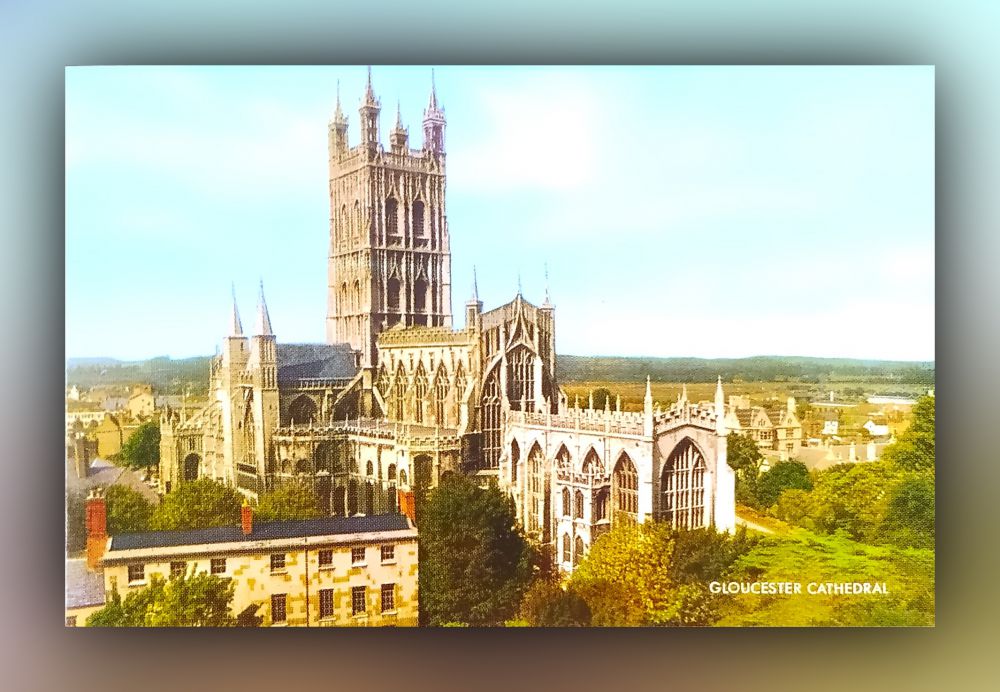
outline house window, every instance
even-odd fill
[[[144,564],[132,564],[128,566],[128,578],[129,582],[141,582],[145,580]]]
[[[286,594],[273,594],[271,597],[271,617],[272,623],[282,623],[286,622]]]
[[[383,584],[381,587],[381,612],[383,613],[395,610],[395,601],[394,596],[395,584]]]
[[[210,566],[211,574],[224,574],[226,571],[226,558],[212,558]]]
[[[186,570],[186,563],[183,561],[172,561],[170,564],[170,576],[173,577],[179,576],[183,576]]]
[[[333,550],[320,550],[319,553],[319,564],[320,568],[332,568],[333,564]]]
[[[365,562],[365,547],[356,547],[351,549],[352,561],[352,565],[363,565]]]
[[[329,618],[334,616],[334,601],[333,597],[334,593],[334,589],[322,589],[319,591],[320,603],[320,618]]]
[[[354,616],[366,613],[366,604],[365,600],[366,596],[366,587],[362,586],[357,586],[352,588],[352,613]]]
[[[270,562],[271,572],[279,572],[284,571],[286,567],[285,562],[286,554],[272,554],[270,557]]]
[[[387,562],[395,560],[394,551],[394,545],[381,545],[381,562]]]

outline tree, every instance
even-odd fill
[[[883,451],[882,459],[910,471],[932,469],[935,465],[935,397],[925,396],[918,400],[912,411],[913,418],[907,430],[901,434],[898,440]]]
[[[760,508],[768,508],[777,503],[779,497],[784,490],[791,489],[812,490],[812,482],[807,467],[799,461],[785,461],[779,463],[760,476],[757,485],[757,498]]]
[[[123,533],[141,532],[149,530],[154,507],[143,495],[134,489],[118,485],[111,485],[105,493],[105,497],[107,509],[107,532],[112,535]]]
[[[736,500],[740,503],[756,507],[758,503],[757,496],[757,481],[764,458],[757,444],[750,436],[737,433],[730,433],[727,437],[727,461],[729,465],[736,473]]]
[[[883,535],[888,542],[901,547],[933,548],[935,539],[935,487],[933,475],[926,473],[907,473],[891,490],[883,528]]]
[[[256,514],[259,521],[268,521],[317,518],[324,515],[319,508],[316,494],[311,485],[305,482],[294,481],[283,483],[273,490],[262,495],[256,509]]]
[[[157,466],[159,462],[160,431],[157,421],[148,421],[139,425],[123,445],[118,458],[127,466],[134,468],[148,468]]]
[[[596,389],[592,392],[594,408],[598,410],[604,409],[606,406],[610,406],[613,401],[612,394],[609,389],[602,387]]]
[[[518,528],[513,501],[508,495],[495,488],[481,488],[465,477],[453,476],[442,480],[441,484],[430,492],[419,519],[420,570],[419,575],[421,624],[436,626],[457,622],[477,626],[499,625],[514,614],[532,575],[534,552]]]
[[[110,602],[102,609],[90,615],[87,620],[87,626],[102,627],[221,627],[237,625],[237,619],[230,615],[229,610],[234,592],[234,584],[229,580],[203,573],[174,575],[167,581],[155,574],[146,588],[130,593],[122,600],[117,591],[113,592]]]
[[[572,587],[562,588],[556,580],[548,578],[539,578],[534,581],[526,592],[521,605],[519,622],[523,621],[527,626],[546,627],[588,626],[591,621],[590,609],[586,602]]]
[[[174,491],[166,495],[160,505],[154,510],[150,522],[151,530],[161,530],[192,529],[218,526],[239,525],[243,499],[238,491],[213,480],[204,478],[179,484]]]

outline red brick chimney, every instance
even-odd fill
[[[253,511],[251,506],[248,501],[245,500],[241,508],[241,521],[243,534],[248,535],[252,533],[253,527]]]
[[[416,523],[415,512],[415,497],[412,491],[397,490],[398,494],[400,512],[409,518],[414,524]]]
[[[101,563],[108,539],[107,530],[107,518],[106,501],[100,488],[95,488],[87,497],[85,517],[87,540],[87,564],[89,569],[96,569],[101,566]]]

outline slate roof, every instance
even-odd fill
[[[156,531],[116,535],[112,537],[109,553],[122,550],[245,542],[318,536],[408,530],[410,526],[404,514],[384,514],[347,517],[328,517],[316,519],[280,521],[256,524],[250,535],[244,535],[240,526],[228,526],[203,529],[171,531]]]
[[[279,382],[284,383],[304,378],[353,378],[358,370],[354,355],[349,344],[282,344],[277,344],[278,378]]]
[[[745,429],[751,427],[752,409],[748,408],[739,408],[735,410],[737,418],[741,427]]]
[[[78,608],[105,604],[106,599],[104,584],[103,573],[88,570],[85,558],[66,559],[66,608]]]

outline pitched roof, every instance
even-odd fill
[[[76,608],[103,605],[106,597],[105,593],[103,573],[90,571],[84,558],[66,559],[65,586],[66,608]]]
[[[304,378],[353,378],[357,373],[357,367],[354,355],[349,344],[279,344],[277,346],[278,374],[279,383],[284,383]]]
[[[240,526],[226,526],[203,529],[170,531],[157,531],[112,535],[109,552],[149,548],[201,545],[217,543],[232,543],[279,539],[301,538],[316,536],[394,531],[402,531],[410,528],[407,518],[402,513],[345,517],[328,517],[316,519],[280,521],[256,524],[249,535],[244,534]]]

